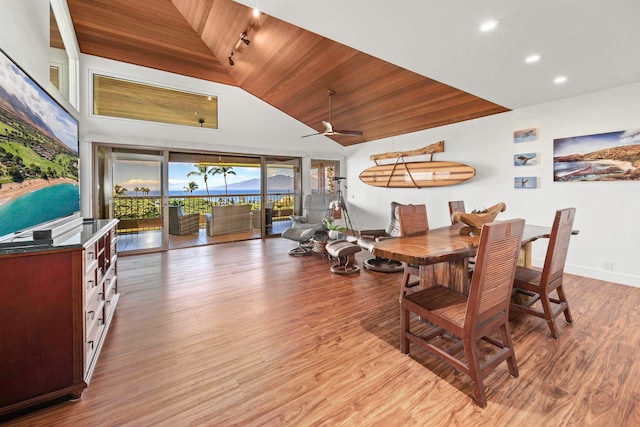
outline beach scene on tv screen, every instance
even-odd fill
[[[79,211],[78,162],[78,125],[76,120],[9,58],[0,50],[0,237],[8,234],[47,221]]]

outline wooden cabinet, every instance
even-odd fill
[[[0,250],[0,415],[64,396],[78,399],[89,382],[118,302],[117,273],[117,247],[116,220],[98,220],[83,223],[76,229],[54,240],[54,244],[45,247],[6,249]]]

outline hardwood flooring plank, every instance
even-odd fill
[[[317,255],[299,258],[286,255],[293,243],[284,239],[265,239],[196,247],[119,258],[118,281],[121,299],[90,385],[78,402],[64,402],[3,422],[7,425],[160,426],[334,426],[453,425],[640,426],[640,359],[635,356],[640,345],[640,289],[566,274],[565,285],[575,324],[567,325],[558,317],[560,340],[553,340],[543,319],[512,314],[511,326],[520,373],[519,379],[510,377],[504,363],[485,380],[488,404],[484,411],[473,403],[470,379],[413,345],[409,357],[399,352],[400,332],[398,294],[401,275],[362,271],[354,276],[331,275],[329,261]],[[362,252],[357,255],[359,265],[370,254]]]

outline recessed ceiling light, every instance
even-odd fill
[[[488,32],[493,30],[497,27],[498,23],[498,21],[494,20],[488,20],[490,21],[486,21],[480,25],[479,29],[483,32]]]
[[[566,82],[567,81],[567,77],[565,76],[558,76],[552,81],[556,84],[562,84]]]
[[[259,9],[255,8],[253,10],[253,16],[257,18],[258,17],[260,16],[260,12]]]
[[[533,63],[537,62],[541,59],[541,55],[537,54],[531,54],[525,58],[525,62],[528,63]]]

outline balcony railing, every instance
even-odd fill
[[[158,196],[147,196],[143,195],[134,197],[128,196],[114,197],[113,217],[121,220],[118,227],[120,232],[134,232],[145,230],[160,229],[162,225],[161,217],[162,207],[162,198]],[[210,205],[243,205],[250,204],[254,213],[258,216],[261,209],[262,199],[261,194],[235,194],[203,196],[199,195],[169,196],[169,206],[181,206],[185,214],[200,213],[200,226],[205,228],[205,213],[210,213]],[[287,221],[293,212],[295,197],[292,193],[269,193],[267,198],[271,211],[271,221]]]

